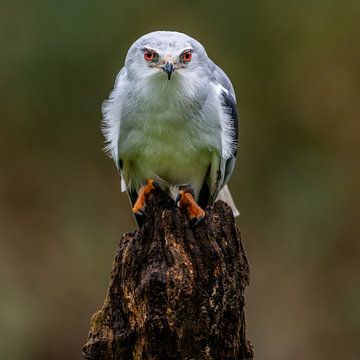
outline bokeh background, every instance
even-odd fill
[[[100,105],[111,89],[129,46],[141,35],[152,30],[172,29],[188,33],[201,41],[210,55],[230,76],[236,89],[241,118],[239,158],[230,185],[242,215],[238,219],[251,265],[251,285],[248,289],[246,307],[249,338],[255,347],[256,359],[277,360],[360,359],[360,237],[359,227],[360,137],[360,2],[356,0],[313,0],[172,1],[168,2],[79,0],[19,1],[2,0],[0,15],[1,56],[0,61],[0,358],[15,360],[79,359],[89,329],[90,315],[101,307],[107,288],[113,257],[121,235],[135,227],[126,195],[120,192],[119,179],[112,161],[102,153],[103,140],[100,130]]]

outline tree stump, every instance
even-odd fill
[[[249,266],[240,238],[240,232],[235,224],[231,209],[224,202],[218,201],[208,209],[205,221],[193,229],[185,215],[178,209],[174,207],[174,202],[160,191],[155,191],[148,197],[146,210],[148,215],[143,229],[122,236],[113,264],[109,288],[102,309],[93,315],[88,339],[83,348],[84,359],[96,360],[165,359],[202,360],[236,359],[240,360],[253,359],[253,350],[245,335],[244,290],[249,283]]]

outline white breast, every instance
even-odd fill
[[[147,179],[152,178],[165,183],[169,186],[174,186],[191,184],[197,193],[200,189],[211,161],[211,153],[219,148],[220,144],[219,132],[219,126],[208,119],[204,118],[200,107],[196,109],[196,104],[190,102],[188,94],[180,93],[177,84],[171,84],[171,82],[161,82],[160,86],[152,87],[151,93],[147,93],[142,96],[138,96],[136,103],[131,105],[136,111],[131,109],[125,110],[126,117],[122,117],[119,142],[119,156],[124,162],[123,172],[126,183],[135,189]]]

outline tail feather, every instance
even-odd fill
[[[225,185],[219,193],[217,197],[217,200],[221,200],[227,203],[231,208],[233,212],[234,217],[236,217],[240,215],[240,213],[237,208],[232,197],[229,189],[227,185]]]

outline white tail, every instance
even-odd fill
[[[221,200],[227,203],[231,208],[233,212],[234,217],[236,217],[240,215],[240,213],[237,208],[232,197],[229,189],[227,185],[225,185],[219,193],[217,197],[217,200]]]

